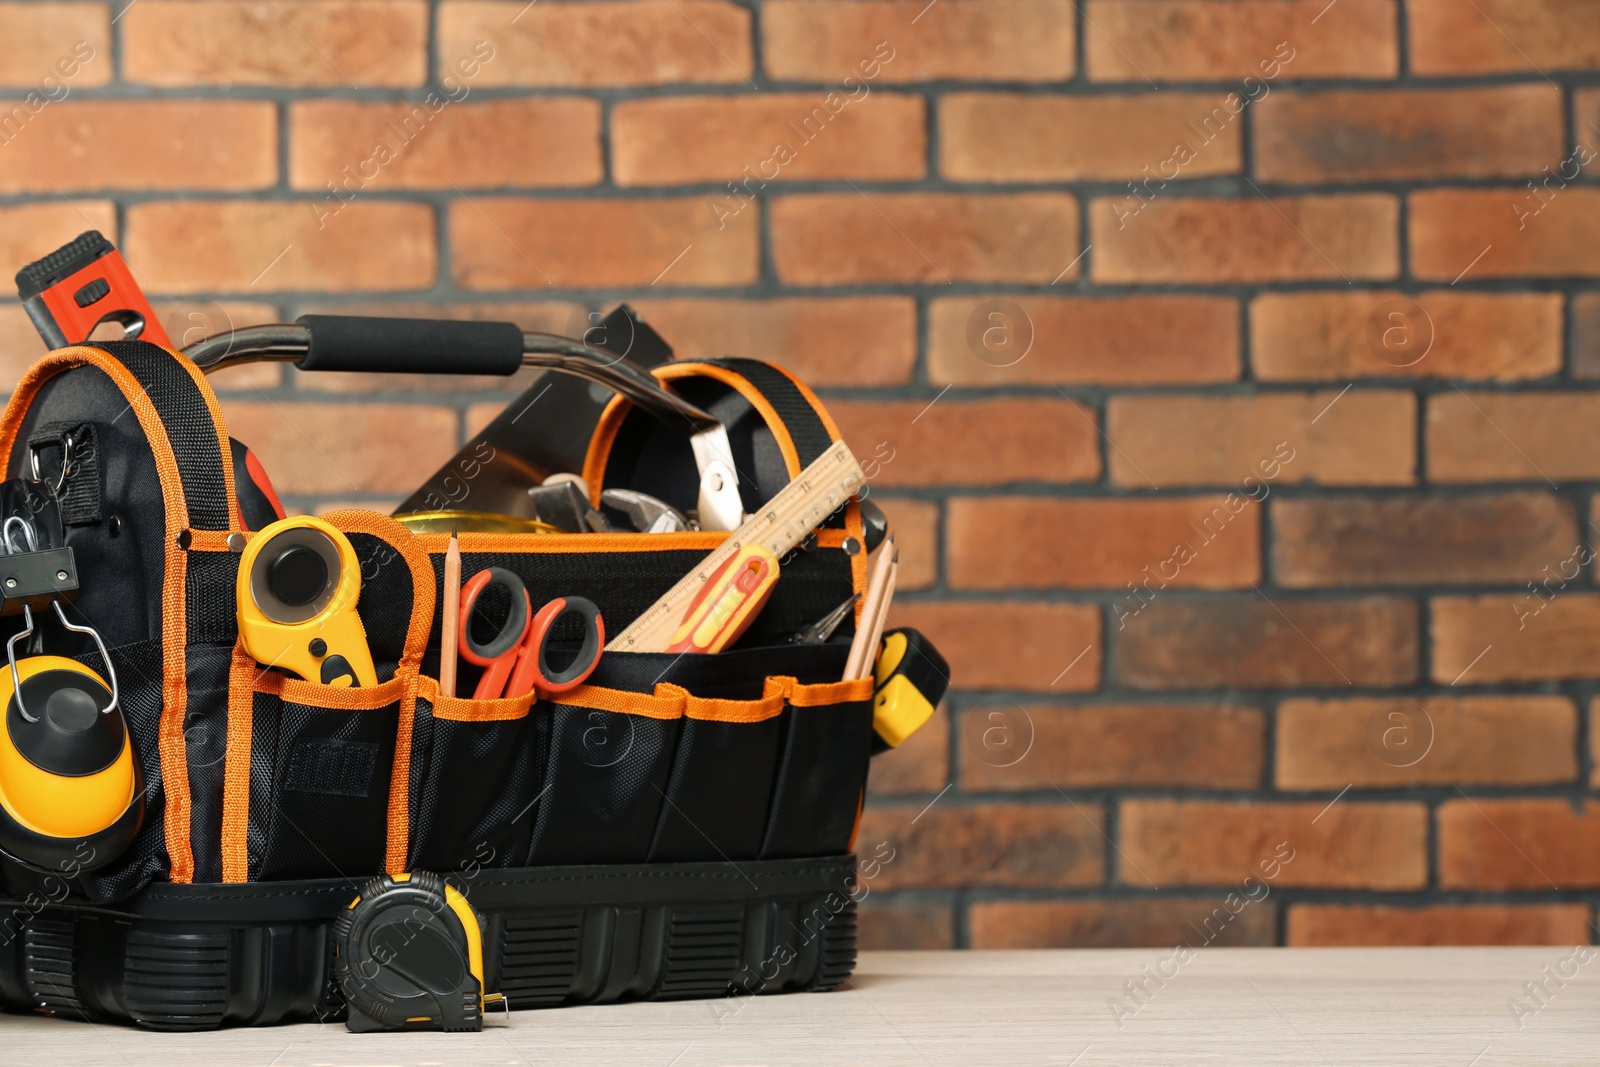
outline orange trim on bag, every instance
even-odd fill
[[[253,682],[254,691],[276,696],[286,702],[327,710],[350,711],[378,710],[395,703],[404,697],[406,690],[406,679],[399,675],[374,687],[338,687],[325,685],[286,675],[276,670],[264,669]]]
[[[765,721],[781,713],[784,707],[788,690],[794,679],[779,677],[770,677],[765,680],[763,697],[757,700],[734,700],[687,695],[684,714],[688,718],[710,721],[745,723]]]
[[[229,552],[234,551],[228,542],[235,532],[242,531],[214,530],[190,530],[190,551],[222,552]]]
[[[858,798],[858,804],[855,819],[846,851],[854,852],[861,825],[864,810],[865,788],[864,786]]]
[[[682,718],[688,695],[686,691],[669,683],[659,683],[652,695],[585,684],[562,693],[546,697],[549,703],[624,714],[630,714],[664,720]]]
[[[407,871],[410,842],[410,774],[420,663],[425,652],[438,597],[432,563],[412,532],[389,516],[362,509],[346,509],[323,514],[322,518],[345,533],[364,533],[376,536],[396,550],[409,567],[413,589],[411,614],[405,646],[393,680],[402,686],[390,791],[386,868],[389,874],[398,874]]]
[[[419,681],[418,695],[431,704],[433,718],[440,720],[468,722],[509,721],[521,719],[528,715],[537,697],[537,693],[529,693],[518,697],[481,700],[457,697],[445,697],[440,694],[438,680],[423,676]]]
[[[707,363],[685,362],[667,364],[655,369],[654,373],[661,381],[670,381],[683,377],[705,377],[731,386],[755,408],[773,433],[785,461],[791,479],[798,475],[802,468],[798,453],[786,425],[765,395],[737,371]]]
[[[616,436],[628,411],[633,406],[620,395],[615,395],[605,406],[591,436],[581,473],[591,492],[591,506],[600,507],[605,469]]]
[[[224,883],[241,883],[249,880],[248,836],[253,716],[257,664],[239,639],[234,648],[229,674],[228,705],[221,837],[222,879]]]
[[[723,531],[681,531],[651,534],[635,532],[601,533],[549,533],[462,532],[458,535],[462,553],[499,552],[518,554],[573,554],[585,552],[649,552],[678,549],[711,551],[720,546],[729,534]],[[441,555],[447,550],[449,535],[442,533],[416,534],[417,541],[429,555]]]
[[[788,702],[795,707],[827,706],[842,703],[870,700],[874,690],[874,679],[869,677],[836,682],[807,684],[794,684],[788,694]]]

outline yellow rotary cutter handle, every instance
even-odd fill
[[[360,562],[345,534],[323,520],[299,515],[275,522],[253,535],[241,559],[237,585],[238,627],[247,652],[264,666],[285,668],[308,680],[338,687],[377,686],[376,671],[365,632],[356,610],[361,584]]]

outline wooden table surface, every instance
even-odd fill
[[[481,1034],[351,1035],[339,1023],[173,1035],[29,1016],[0,1016],[0,1065],[7,1067],[309,1067],[313,1065],[545,1065],[684,1067],[701,1064],[996,1065],[1047,1064],[1062,1067],[1244,1067],[1378,1065],[1385,1067],[1556,1067],[1600,1064],[1600,953],[1564,948],[1308,949],[1204,949],[1182,963],[1165,950],[864,953],[853,986],[839,992],[734,1000],[643,1003],[522,1012],[494,1019]],[[1124,986],[1146,975],[1147,996],[1141,1008]],[[1537,1000],[1528,993],[1529,982],[1545,984]]]

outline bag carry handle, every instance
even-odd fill
[[[708,529],[733,530],[743,521],[737,479],[726,431],[719,420],[662,386],[655,376],[632,361],[574,339],[523,330],[511,323],[324,315],[304,315],[294,323],[248,327],[208,337],[185,348],[183,353],[207,374],[224,367],[262,361],[293,362],[299,369],[394,373],[456,373],[510,375],[524,365],[568,372],[609,388],[670,425],[686,424],[701,477],[700,508],[702,525]],[[439,359],[442,352],[450,352],[449,361]]]

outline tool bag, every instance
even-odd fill
[[[17,387],[0,423],[0,458],[8,478],[56,484],[66,542],[76,552],[81,588],[74,609],[105,638],[144,786],[144,826],[125,854],[40,870],[0,857],[0,1006],[177,1030],[341,1017],[343,1000],[332,978],[330,927],[370,875],[435,871],[467,897],[483,929],[483,982],[517,1006],[834,988],[850,975],[855,958],[855,842],[873,736],[872,679],[841,682],[852,626],[820,646],[789,645],[787,637],[865,587],[862,517],[854,499],[785,560],[774,595],[736,646],[716,656],[606,652],[588,682],[566,693],[481,701],[440,695],[438,676],[444,534],[414,534],[389,516],[355,509],[322,516],[347,535],[361,562],[360,615],[378,672],[376,687],[338,689],[262,667],[238,641],[234,584],[247,539],[223,415],[203,373],[185,356],[141,341],[70,346],[41,358]],[[590,598],[616,630],[638,615],[728,535],[689,531],[653,534],[460,534],[464,573],[501,566],[524,580],[535,604],[570,594]],[[821,402],[786,371],[752,360],[667,364],[658,376],[726,425],[746,511],[753,511],[839,437]],[[629,486],[693,508],[695,465],[685,436],[618,398],[596,429],[584,473],[592,491]],[[93,644],[72,633],[50,632],[50,648],[105,673]]]

